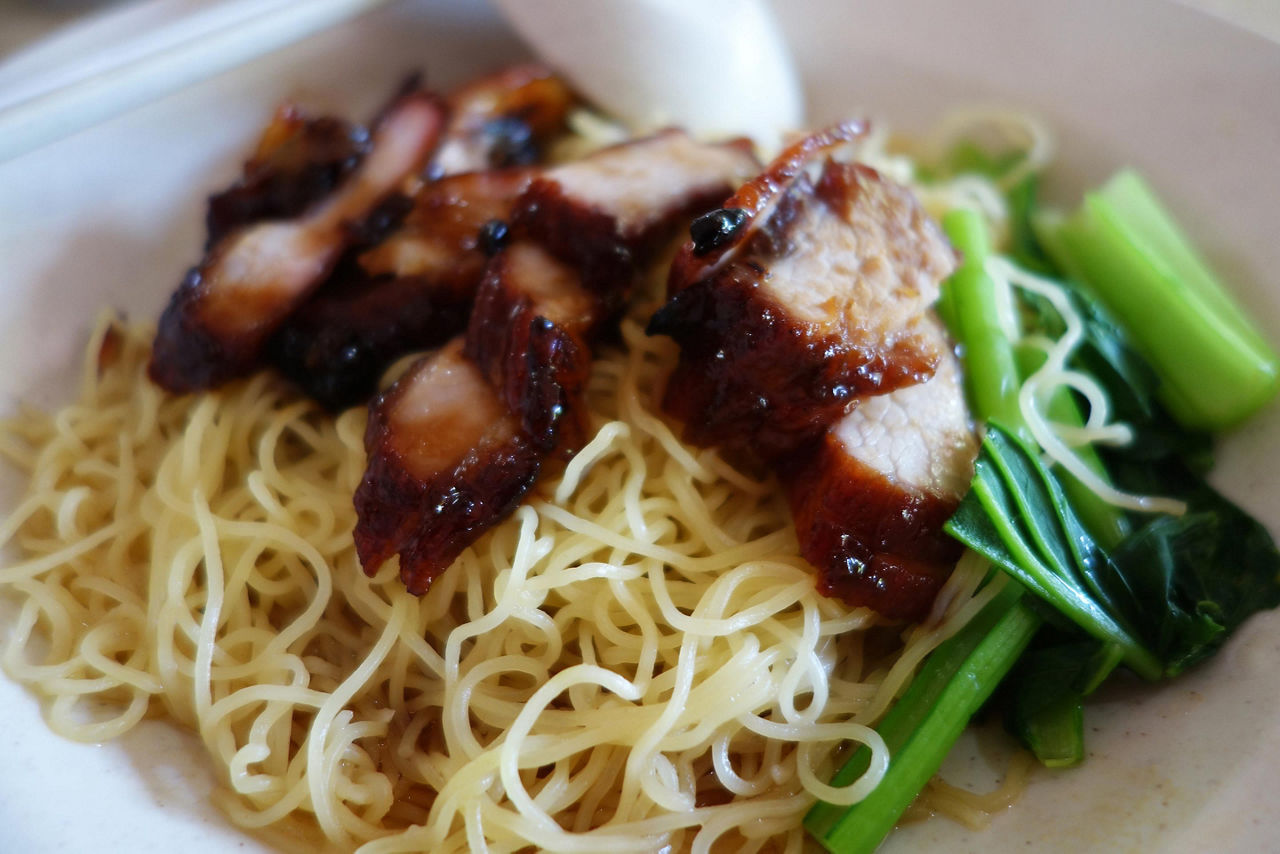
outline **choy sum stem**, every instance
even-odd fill
[[[877,728],[892,755],[885,777],[866,799],[848,808],[819,803],[810,811],[805,820],[806,829],[828,850],[840,854],[856,854],[873,851],[937,770],[961,732],[1021,654],[1040,625],[1040,618],[1022,602],[1022,588],[1011,583],[957,634],[942,644],[929,658],[908,689]],[[847,784],[866,770],[869,753],[864,749],[854,754],[833,780],[833,785]]]
[[[1273,397],[1280,385],[1280,358],[1235,304],[1147,185],[1137,174],[1124,170],[1098,191],[1087,194],[1080,210],[1058,224],[1043,220],[1044,244],[1064,268],[1079,276],[1123,323],[1162,379],[1161,397],[1167,408],[1186,426],[1217,431],[1238,424]]]

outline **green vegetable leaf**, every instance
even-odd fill
[[[1012,699],[1008,712],[1008,728],[1022,740],[1043,764],[1050,767],[1062,767],[1078,764],[1084,757],[1083,720],[1083,698],[1097,644],[1078,642],[1032,649],[1024,655],[1011,678],[1013,682]]]
[[[1210,655],[1253,613],[1280,605],[1280,555],[1264,526],[1207,486],[1191,499],[1193,511],[1179,517],[1157,517],[1133,534],[1117,549],[1113,560],[1126,573],[1141,601],[1162,603],[1160,608],[1149,607],[1140,612],[1143,635],[1149,637],[1166,663],[1167,675],[1174,675]]]
[[[1101,302],[1070,281],[1059,281],[1073,308],[1083,320],[1083,336],[1072,356],[1070,366],[1092,376],[1105,390],[1112,405],[1112,420],[1129,424],[1142,439],[1129,450],[1149,462],[1175,454],[1199,473],[1207,472],[1212,463],[1212,443],[1209,433],[1183,427],[1170,416],[1159,399],[1160,379],[1147,361],[1131,344],[1125,331]],[[1034,294],[1022,293],[1022,301],[1031,313],[1036,329],[1055,338],[1066,330],[1058,313],[1046,299]]]
[[[1172,491],[1189,500],[1193,511],[1181,517],[1152,517],[1108,554],[1089,534],[1071,506],[1056,476],[1042,465],[1033,450],[997,423],[989,424],[971,492],[946,527],[951,534],[998,565],[1097,641],[1116,645],[1128,665],[1147,679],[1173,676],[1214,652],[1243,621],[1255,612],[1280,605],[1280,554],[1264,527],[1185,469],[1180,470],[1183,489]],[[1169,486],[1170,475],[1155,475]]]
[[[989,422],[971,490],[945,529],[964,544],[985,556],[1094,638],[1123,648],[1126,663],[1147,678],[1156,678],[1162,673],[1159,663],[1125,618],[1123,605],[1134,596],[1103,550],[1096,544],[1066,499],[1061,485],[1026,444],[996,422]]]

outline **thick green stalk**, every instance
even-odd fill
[[[1039,627],[1041,619],[1020,600],[1024,592],[1017,584],[1008,585],[979,615],[933,653],[906,692],[877,728],[889,748],[891,759],[885,777],[864,800],[846,809],[819,802],[806,817],[805,826],[831,853],[850,854],[873,851],[940,766],[960,733],[1020,656]],[[870,754],[864,747],[855,754],[833,780],[836,785],[847,784],[865,772]]]
[[[957,208],[943,218],[943,227],[951,241],[962,254],[963,263],[946,283],[950,332],[960,343],[970,408],[979,420],[996,419],[1024,430],[1017,397],[1020,382],[1012,344],[998,324],[999,308],[995,284],[985,272],[983,264],[990,248],[984,225],[978,213]]]
[[[1045,246],[1065,268],[1079,275],[1125,326],[1162,379],[1163,402],[1183,424],[1197,429],[1218,430],[1238,424],[1272,398],[1280,386],[1280,359],[1202,261],[1146,184],[1134,172],[1121,172],[1098,192],[1087,194],[1080,210],[1059,224],[1044,226]]]

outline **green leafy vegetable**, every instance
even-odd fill
[[[1123,511],[1099,498],[1090,488],[1068,472],[1061,472],[1062,484],[1069,500],[1085,526],[1104,548],[1114,547],[1131,531],[1131,524]],[[1066,388],[1057,388],[1048,403],[1047,414],[1052,421],[1075,427],[1083,427],[1084,421],[1080,407],[1071,391]],[[1017,359],[1021,375],[1029,376],[1042,366],[1047,356],[1038,348],[1022,345],[1017,350]],[[1083,463],[1105,480],[1109,479],[1101,458],[1092,446],[1084,445],[1075,450]]]
[[[1037,454],[997,423],[989,421],[971,491],[945,528],[950,534],[996,564],[1094,638],[1122,648],[1125,662],[1146,678],[1158,678],[1163,671],[1159,661],[1138,636],[1121,611],[1120,601],[1133,598],[1107,556],[1093,539],[1066,500],[1060,483],[1040,462]]]
[[[1084,758],[1083,700],[1090,683],[1091,667],[1099,648],[1096,644],[1077,642],[1030,650],[1020,661],[1012,677],[1015,687],[1009,711],[1009,727],[1032,751],[1041,762],[1049,767],[1063,767],[1076,764]]]
[[[1092,376],[1109,395],[1114,419],[1130,424],[1137,438],[1125,448],[1079,448],[1080,458],[1103,479],[1131,493],[1177,497],[1191,508],[1181,518],[1124,511],[1105,502],[1068,473],[1047,468],[1029,437],[1017,400],[1020,383],[1041,365],[1043,352],[1007,339],[997,318],[1000,294],[983,268],[990,249],[982,220],[975,212],[953,211],[943,225],[964,262],[943,288],[938,310],[960,346],[971,410],[987,428],[971,491],[946,527],[950,533],[1015,579],[976,619],[928,657],[910,687],[877,728],[892,753],[887,775],[866,800],[847,809],[818,803],[806,819],[806,827],[831,851],[853,854],[872,851],[938,767],[965,725],[998,684],[1005,683],[1009,726],[1047,766],[1070,766],[1083,758],[1083,701],[1121,662],[1150,680],[1174,675],[1214,652],[1243,621],[1259,610],[1280,605],[1280,555],[1265,528],[1204,482],[1212,454],[1207,430],[1239,421],[1275,392],[1280,361],[1242,317],[1137,177],[1124,174],[1094,195],[1071,220],[1051,222],[1037,207],[1034,174],[1009,189],[1011,256],[1023,267],[1054,278],[1064,270],[1087,281],[1091,289],[1062,284],[1085,328],[1068,366]],[[968,170],[1006,179],[1019,160],[960,146],[934,177]],[[1066,326],[1051,303],[1033,294],[1019,293],[1023,322],[1037,333],[1060,338]],[[1048,416],[1059,423],[1082,425],[1084,400],[1063,388],[1048,400]],[[832,782],[846,785],[868,768],[869,751],[857,751]],[[1015,660],[1044,629],[1011,674]]]
[[[1083,321],[1083,336],[1068,365],[1093,377],[1104,389],[1112,405],[1113,420],[1130,425],[1140,436],[1140,441],[1133,442],[1128,453],[1139,455],[1148,462],[1174,455],[1203,475],[1212,465],[1212,443],[1210,433],[1182,426],[1170,416],[1160,401],[1160,378],[1143,356],[1133,347],[1125,330],[1099,301],[1069,281],[1058,281],[1071,306]],[[1055,308],[1038,294],[1022,294],[1022,302],[1031,315],[1035,327],[1051,337],[1061,336],[1066,330]]]
[[[1265,528],[1202,482],[1186,494],[1193,509],[1183,517],[1155,516],[1108,554],[1087,531],[1068,502],[1056,476],[1041,464],[1036,453],[998,424],[989,424],[972,490],[948,525],[948,532],[1004,569],[1089,635],[1122,650],[1124,662],[1141,675],[1151,679],[1172,676],[1214,652],[1249,615],[1280,604],[1280,556]]]

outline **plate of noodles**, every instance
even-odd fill
[[[586,387],[595,430],[578,459],[537,487],[523,507],[466,551],[421,600],[408,596],[394,573],[361,574],[351,539],[351,495],[363,473],[364,408],[324,416],[267,373],[214,394],[171,399],[141,380],[155,319],[203,246],[206,197],[230,184],[277,105],[291,99],[344,117],[372,116],[405,73],[419,68],[440,92],[530,55],[495,12],[479,4],[418,0],[388,7],[0,165],[0,408],[53,411],[85,391],[93,405],[53,422],[29,415],[23,441],[5,437],[7,455],[31,460],[84,482],[56,499],[22,497],[26,477],[7,463],[0,471],[0,535],[43,501],[55,509],[24,537],[55,557],[21,564],[11,543],[0,561],[4,680],[0,680],[0,825],[12,850],[350,850],[389,851],[547,848],[581,850],[802,850],[806,775],[833,771],[826,754],[886,706],[936,631],[873,630],[867,613],[818,596],[807,579],[776,483],[678,441],[655,403],[673,355],[631,315]],[[799,64],[812,128],[863,115],[890,132],[880,144],[924,158],[951,115],[997,115],[1046,132],[1045,195],[1068,206],[1123,165],[1137,167],[1160,192],[1270,342],[1280,342],[1280,243],[1274,237],[1280,139],[1280,46],[1171,3],[1086,1],[1059,8],[1002,0],[915,3],[801,0],[778,5],[779,22]],[[1259,850],[1280,834],[1271,794],[1279,782],[1280,613],[1253,617],[1215,658],[1169,683],[1116,679],[1086,706],[1087,758],[1077,769],[1033,769],[990,724],[965,734],[925,801],[937,816],[896,829],[882,850]],[[1213,482],[1270,529],[1280,533],[1280,407],[1274,403],[1220,440]],[[140,566],[139,555],[162,555],[168,574],[142,579],[110,568]],[[686,798],[690,775],[728,780],[728,790]],[[620,816],[611,835],[572,839],[603,814]],[[958,613],[981,576],[947,587]],[[577,805],[550,819],[549,804]]]

